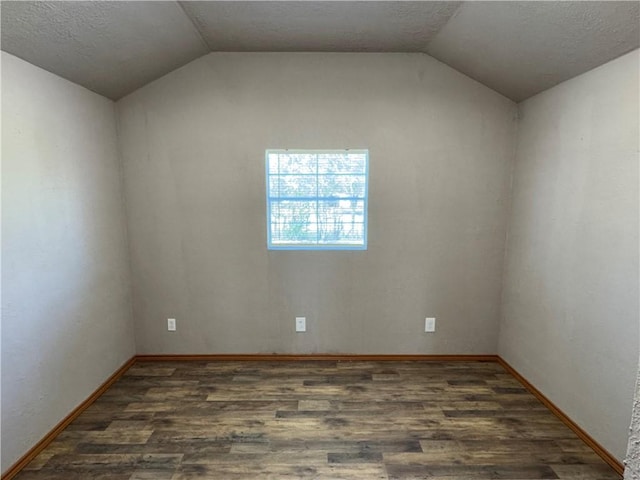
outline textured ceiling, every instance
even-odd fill
[[[117,99],[210,51],[314,51],[337,52],[425,52],[514,100],[519,101],[634,49],[640,45],[640,3],[608,1],[506,2],[349,1],[165,1],[78,1],[1,1],[1,49],[112,99]]]
[[[419,52],[423,50],[454,13],[462,2],[321,2],[260,1],[256,2],[181,2],[185,11],[194,21],[212,51],[302,51],[375,52]]]
[[[1,6],[1,48],[31,63],[70,80],[111,99],[117,99],[177,68],[209,52],[199,35],[176,2],[47,2],[2,2]]]
[[[638,47],[640,37],[639,22],[640,2],[612,2],[568,1],[559,2],[469,2],[444,26],[425,51],[432,56],[516,101],[523,100],[558,83],[582,73]]]

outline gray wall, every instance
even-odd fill
[[[638,50],[545,92],[521,104],[519,110],[518,142],[513,183],[513,202],[509,227],[503,298],[503,315],[500,332],[499,353],[583,428],[620,459],[624,459],[638,357],[638,289],[638,151],[639,113]]]
[[[3,52],[2,59],[2,412],[2,470],[3,472],[135,353],[131,316],[130,280],[116,136],[114,103]]]
[[[345,352],[350,353],[488,353],[496,352],[510,167],[513,153],[515,104],[430,57],[420,54],[228,54],[212,53],[147,86],[117,103],[131,246],[137,345],[139,353]],[[370,156],[369,250],[362,252],[287,252],[266,250],[264,154],[266,148],[369,148]],[[308,333],[294,333],[294,316],[307,316]],[[423,333],[424,316],[437,316],[437,333]],[[167,333],[166,318],[177,317],[177,333]]]

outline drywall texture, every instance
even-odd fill
[[[0,21],[2,49],[7,52],[112,99],[119,98],[208,52],[198,32],[179,4],[171,1],[3,1]]]
[[[238,54],[212,53],[149,85],[117,103],[131,246],[137,347],[139,353],[496,353],[510,163],[512,158],[515,104],[424,54]],[[268,251],[266,247],[264,155],[267,148],[370,149],[369,250],[362,252],[306,252]],[[307,334],[294,333],[294,316],[307,316]],[[437,316],[437,333],[424,334],[424,316]],[[177,333],[167,332],[167,317],[177,318]]]
[[[403,1],[116,1],[2,1],[0,46],[6,51],[110,98],[117,99],[210,51],[243,52],[271,51],[358,52],[424,52],[516,101],[521,100],[637,48],[640,44],[640,3],[631,1],[517,1],[511,2]]]
[[[624,476],[625,480],[640,480],[640,363],[636,382],[636,386],[632,417],[630,429],[630,434],[628,444],[625,472]]]
[[[425,51],[449,65],[518,102],[635,49],[640,45],[640,3],[624,1],[470,1],[462,5],[428,45]]]
[[[11,465],[135,353],[131,317],[130,280],[117,148],[114,103],[8,54],[2,53],[2,380],[2,472]]]
[[[521,104],[516,159],[513,182],[513,202],[510,220],[503,295],[503,317],[500,330],[499,353],[575,421],[621,461],[625,456],[638,357],[638,239],[638,156],[639,106],[638,50],[545,92]]]

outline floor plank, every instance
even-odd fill
[[[81,479],[86,480],[322,479],[367,480],[546,479],[619,480],[619,476],[498,364],[487,362],[368,362],[316,361],[294,362],[139,362],[82,414],[15,478],[19,480]]]

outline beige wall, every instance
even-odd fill
[[[352,353],[496,353],[510,164],[513,155],[514,103],[423,54],[211,54],[195,61],[117,102],[132,257],[136,333],[139,353],[341,352]],[[264,154],[266,148],[369,148],[370,154],[369,249],[364,252],[283,252],[266,250]],[[294,316],[307,316],[308,333],[294,333]],[[437,316],[437,333],[423,333],[425,316]],[[177,317],[178,332],[167,333],[166,318]]]
[[[513,184],[513,204],[509,227],[503,298],[503,317],[500,332],[499,353],[583,428],[621,460],[625,455],[638,356],[638,290],[638,158],[639,108],[638,51],[635,51],[521,103],[517,151]]]
[[[3,52],[2,57],[2,382],[2,472],[9,467],[129,358],[135,351],[131,317],[130,284],[113,102]]]

